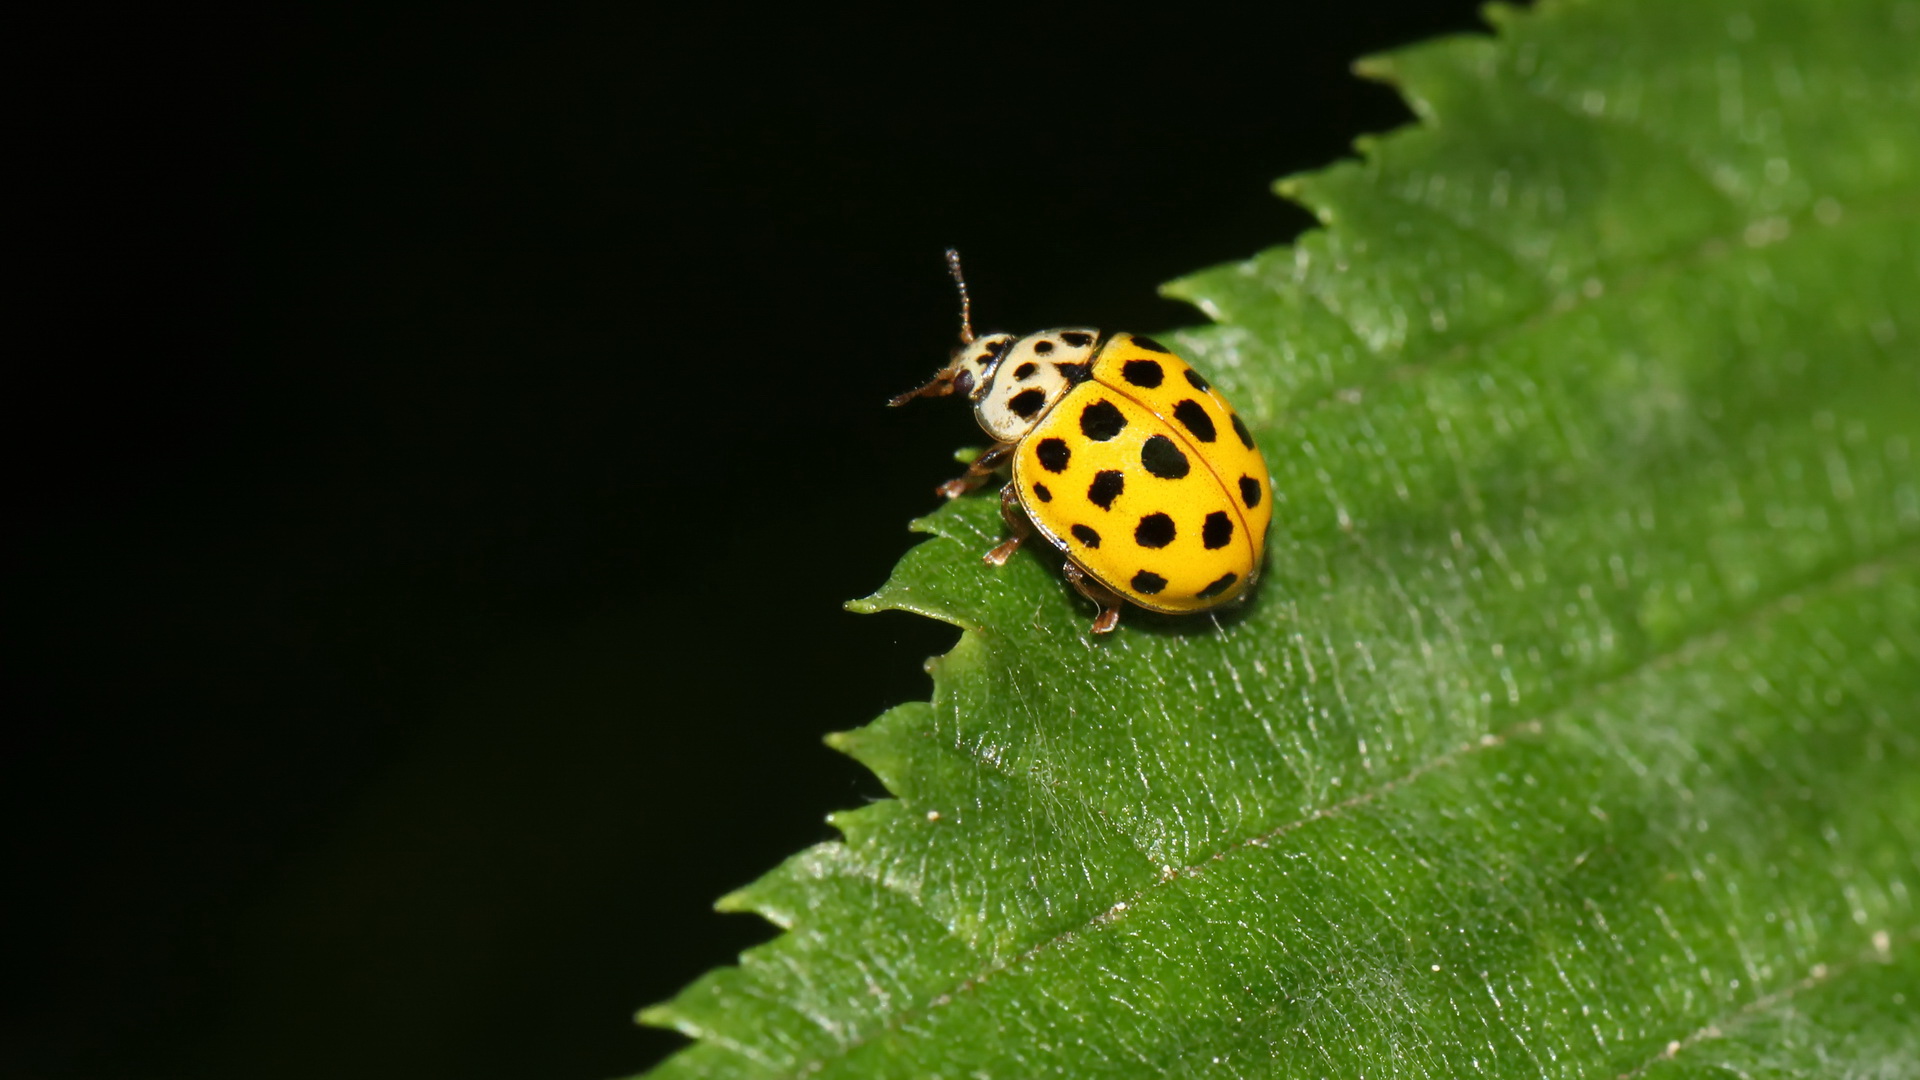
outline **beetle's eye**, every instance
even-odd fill
[[[973,371],[963,369],[954,381],[955,392],[963,396],[970,396],[974,388],[975,383]]]

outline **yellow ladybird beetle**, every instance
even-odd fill
[[[961,343],[946,366],[924,385],[889,402],[895,407],[915,398],[963,394],[973,403],[976,420],[995,441],[962,475],[937,489],[950,499],[971,491],[1010,464],[1011,480],[1001,490],[1001,506],[1011,537],[984,556],[989,565],[1001,566],[1035,529],[1065,555],[1069,583],[1100,608],[1091,630],[1100,635],[1116,628],[1122,599],[1155,612],[1193,614],[1245,597],[1260,572],[1272,510],[1268,472],[1259,448],[1238,415],[1206,379],[1168,348],[1145,336],[1072,327],[1018,336],[1000,333],[975,338],[970,325],[970,304],[956,251],[946,257],[961,297]]]

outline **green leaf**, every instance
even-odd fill
[[[1045,558],[1025,551],[999,571],[979,561],[1001,532],[992,498],[962,499],[917,524],[930,535],[861,608],[913,610],[964,628],[958,647],[931,664],[935,694],[831,741],[876,771],[895,798],[836,816],[845,840],[807,850],[720,906],[762,914],[788,932],[642,1015],[698,1039],[655,1077],[1513,1076],[1920,1076],[1920,61],[1920,3],[1865,0],[1597,0],[1489,10],[1497,35],[1430,42],[1362,65],[1406,93],[1422,123],[1362,144],[1363,157],[1280,185],[1325,224],[1295,245],[1170,285],[1217,324],[1170,335],[1252,421],[1274,473],[1275,525],[1266,576],[1252,604],[1219,618],[1128,615],[1111,639],[1089,639],[1089,614]]]

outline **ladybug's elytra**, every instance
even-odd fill
[[[1260,572],[1271,513],[1269,475],[1259,448],[1238,415],[1204,377],[1166,347],[1142,335],[1070,327],[1017,337],[1003,332],[975,338],[957,252],[946,253],[962,299],[961,343],[946,366],[926,384],[891,401],[896,406],[918,397],[963,394],[973,403],[977,421],[996,442],[959,477],[938,488],[949,499],[967,493],[1010,464],[1012,480],[1003,487],[1000,506],[1012,537],[986,554],[985,562],[1001,566],[1035,529],[1064,554],[1069,583],[1100,608],[1092,632],[1107,633],[1117,627],[1121,600],[1161,613],[1193,613],[1244,597]]]

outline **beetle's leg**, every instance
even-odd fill
[[[1069,559],[1062,568],[1069,583],[1084,597],[1100,608],[1090,630],[1095,634],[1111,633],[1118,626],[1122,598],[1094,580]]]
[[[955,392],[955,381],[959,372],[955,366],[949,366],[936,373],[929,381],[914,389],[896,396],[889,400],[888,407],[899,407],[917,398],[946,396]]]
[[[937,493],[949,499],[957,498],[983,485],[1005,461],[1017,444],[1013,442],[999,442],[985,451],[973,462],[962,476],[941,485],[936,489]]]
[[[1002,488],[1000,499],[1001,514],[1012,536],[983,556],[983,561],[992,566],[1002,566],[1031,534],[1031,525],[1019,504],[1015,485],[1010,482]]]

